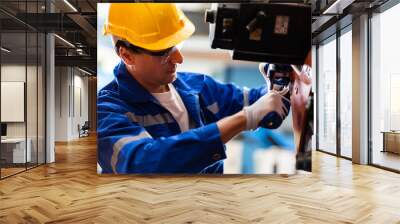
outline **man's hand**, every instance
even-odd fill
[[[243,109],[245,113],[247,122],[246,127],[247,130],[253,130],[257,128],[261,125],[260,123],[263,119],[265,117],[270,113],[274,112],[278,114],[279,118],[283,120],[287,116],[289,108],[286,106],[287,105],[290,105],[290,101],[283,96],[290,90],[288,88],[284,88],[283,90],[279,92],[272,90],[267,94],[258,99],[255,103]],[[284,103],[284,101],[287,101],[286,105]]]

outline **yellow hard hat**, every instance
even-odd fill
[[[191,36],[195,29],[194,25],[192,23],[175,4],[171,3],[111,3],[109,10],[108,20],[104,25],[103,35],[111,34],[124,39],[134,45],[145,49],[157,51],[166,49],[175,46]]]

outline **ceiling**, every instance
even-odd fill
[[[2,31],[1,40],[1,45],[12,51],[3,60],[15,61],[22,60],[35,60],[38,51],[44,50],[44,43],[40,41],[42,36],[37,33],[50,32],[57,34],[55,42],[56,65],[78,66],[96,74],[97,58],[96,52],[97,44],[96,32],[97,22],[97,2],[104,2],[100,0],[0,0],[0,27]],[[389,0],[289,0],[290,2],[299,3],[311,3],[313,16],[312,23],[312,33],[314,43],[336,32],[337,27],[344,26],[351,23],[351,17],[363,12],[377,8]],[[198,34],[208,35],[208,27],[204,22],[204,10],[211,7],[209,3],[203,3],[189,4],[185,3],[180,6],[191,20],[196,24]],[[270,0],[267,2],[282,2],[277,0]],[[250,0],[247,2],[261,2]],[[103,1],[106,2],[116,2],[114,1]],[[26,35],[21,35],[21,33],[26,33]]]
[[[2,58],[3,61],[18,62],[28,58],[28,63],[39,54],[36,53],[44,49],[44,43],[40,42],[43,38],[40,33],[49,32],[57,34],[55,38],[55,61],[56,65],[78,66],[94,74],[96,73],[97,60],[96,51],[96,25],[97,21],[96,0],[47,0],[47,5],[45,0],[0,0],[0,25],[2,32],[1,42],[4,47],[12,51]],[[26,33],[26,35],[21,35],[21,33]]]
[[[312,2],[312,11],[313,15],[312,28],[312,36],[313,44],[316,44],[329,37],[336,33],[337,30],[340,30],[352,23],[353,17],[356,17],[363,13],[374,12],[381,6],[390,1],[388,0],[316,0]]]

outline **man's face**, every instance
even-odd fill
[[[173,48],[163,56],[154,56],[143,52],[137,53],[133,53],[135,58],[134,62],[135,72],[135,77],[139,78],[143,81],[150,84],[155,86],[157,85],[161,86],[173,82],[176,78],[176,73],[177,65],[183,63],[183,57],[180,51],[176,48]]]

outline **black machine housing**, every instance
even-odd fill
[[[224,49],[233,50],[233,59],[251,61],[274,63],[302,65],[307,55],[311,48],[311,6],[306,4],[290,3],[219,3],[213,5],[212,9],[206,11],[206,22],[210,22],[210,33],[211,47]]]

